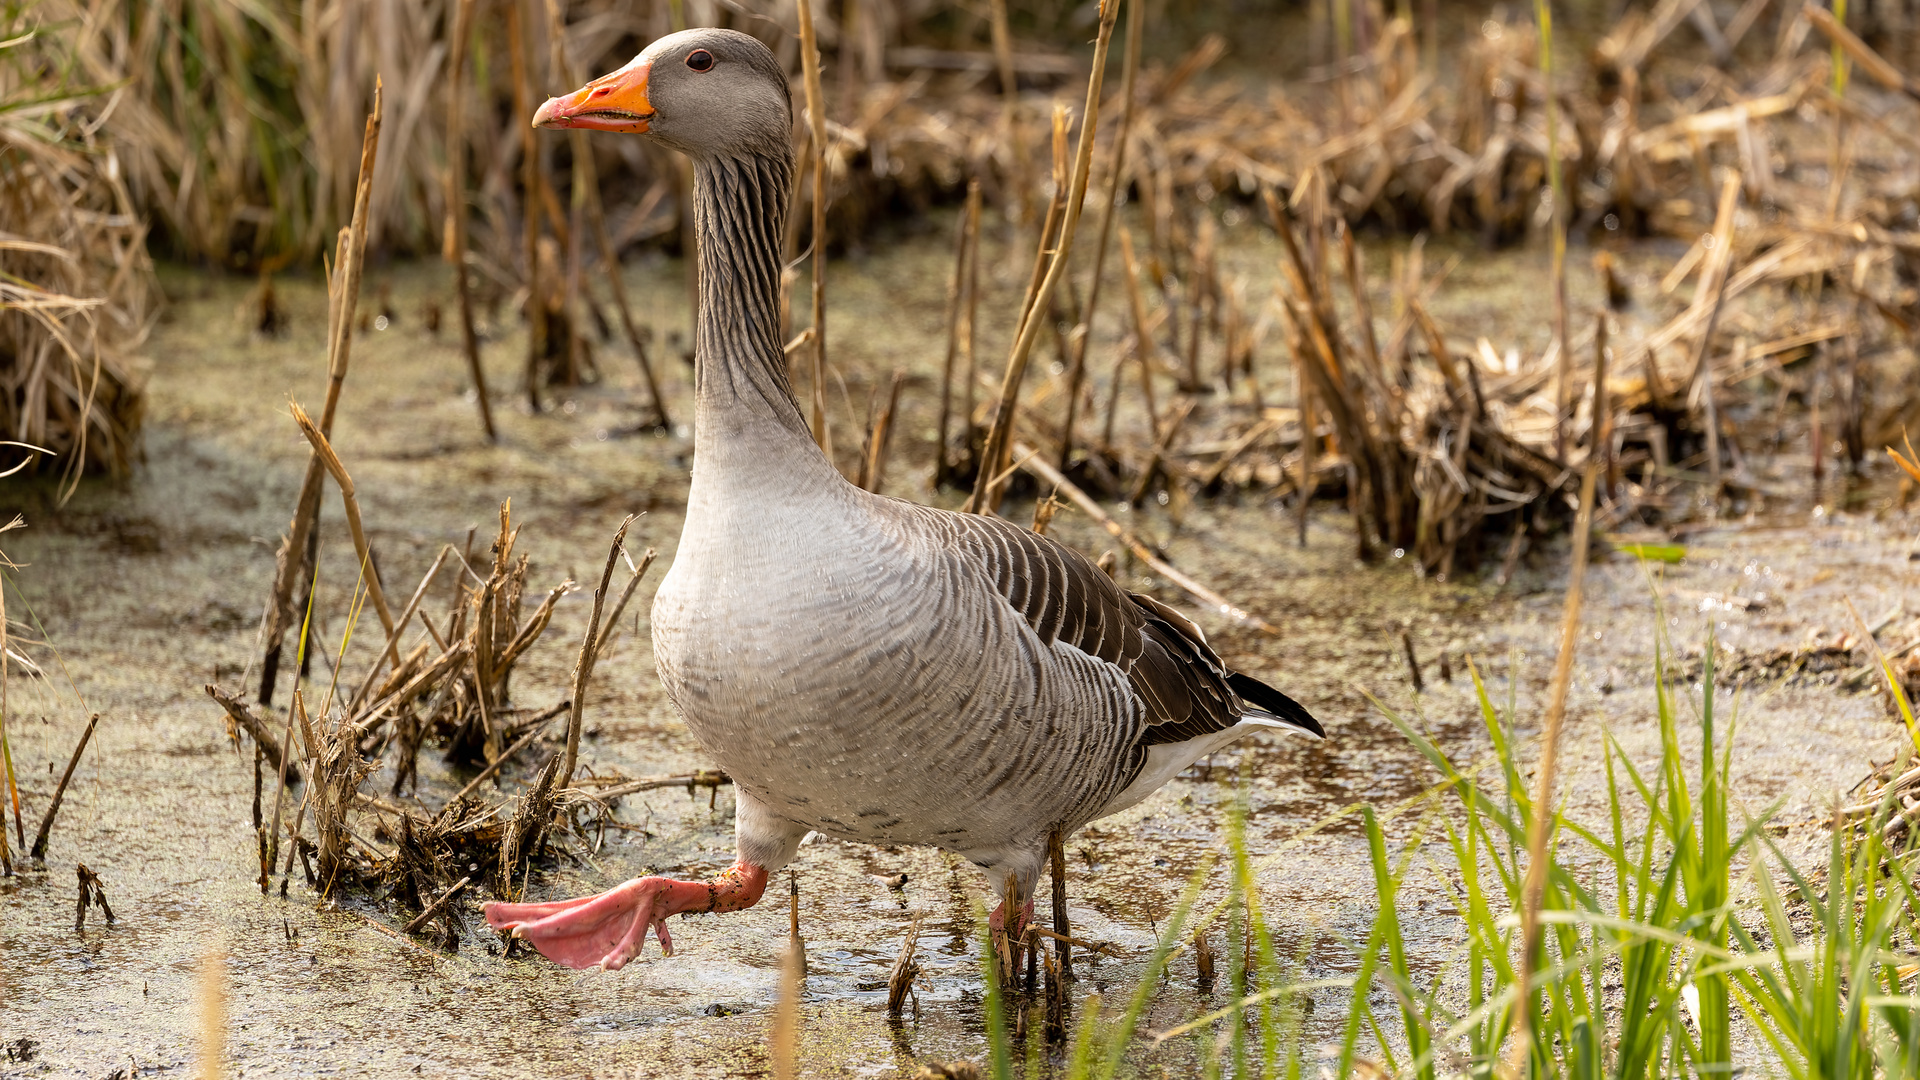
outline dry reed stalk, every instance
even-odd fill
[[[1342,244],[1343,265],[1357,324],[1361,331],[1359,336],[1372,378],[1379,384],[1391,388],[1393,384],[1387,378],[1374,324],[1373,310],[1365,286],[1363,261],[1353,237],[1352,231],[1342,220],[1336,228]]]
[[[923,916],[916,915],[909,929],[894,963],[890,969],[888,984],[887,1016],[896,1017],[901,1015],[907,997],[920,970],[914,960],[921,931]]]
[[[1597,470],[1591,461],[1584,471],[1578,515],[1573,536],[1573,554],[1559,643],[1541,741],[1541,756],[1537,767],[1528,831],[1528,869],[1523,883],[1522,906],[1523,944],[1514,1001],[1517,1031],[1507,1066],[1517,1072],[1531,1054],[1533,1036],[1531,988],[1535,963],[1541,946],[1542,926],[1540,916],[1549,864],[1546,851],[1552,832],[1551,821],[1559,746],[1570,685],[1588,555]]]
[[[530,408],[536,415],[540,412],[539,366],[546,353],[548,330],[545,302],[546,294],[539,260],[541,175],[539,130],[523,123],[515,126],[522,150],[521,163],[522,204],[521,208],[522,256],[525,268],[526,303],[525,314],[529,326],[525,375],[525,390]],[[526,34],[523,4],[532,0],[504,0],[515,116],[531,117],[534,107],[525,41]]]
[[[827,148],[824,96],[820,84],[820,61],[816,43],[811,0],[796,0],[804,93],[808,119],[812,191],[811,199],[810,288],[812,338],[809,344],[811,364],[811,421],[815,440],[831,461],[832,439],[825,408],[826,341],[825,337],[826,183],[825,157]]]
[[[1061,938],[1071,938],[1071,930],[1067,907],[1064,844],[1064,829],[1056,825],[1050,832],[1048,849],[1051,884],[1052,931]],[[1074,979],[1069,947],[1057,938],[1054,950],[1059,978],[1065,982]]]
[[[563,789],[570,787],[577,761],[579,740],[583,722],[584,700],[602,641],[601,618],[614,567],[622,551],[626,533],[637,516],[629,513],[614,535],[600,583],[594,593],[590,618],[573,675],[573,687],[565,753],[559,786]]]
[[[466,145],[463,74],[474,0],[455,0],[457,7],[452,35],[448,74],[446,208],[443,255],[453,267],[460,314],[463,347],[469,376],[475,388],[480,418],[488,442],[498,442],[474,324],[471,290],[467,265],[467,213],[465,163]]]
[[[1066,402],[1058,467],[1064,472],[1071,468],[1071,455],[1076,439],[1076,419],[1081,387],[1085,377],[1085,361],[1101,292],[1105,265],[1125,168],[1127,144],[1132,132],[1135,112],[1135,89],[1140,56],[1144,11],[1143,0],[1128,0],[1128,35],[1121,91],[1121,116],[1108,169],[1107,183],[1086,302],[1073,336],[1073,351],[1067,378]]]
[[[965,207],[956,220],[955,265],[948,292],[947,317],[948,330],[936,434],[936,455],[933,483],[936,488],[946,481],[949,469],[948,452],[950,432],[953,372],[960,345],[963,292],[969,284],[967,270],[970,259],[978,257],[972,246],[977,239],[980,187],[977,179],[969,179]],[[970,413],[963,419],[969,430],[969,448],[972,419]]]
[[[1064,147],[1066,139],[1066,111],[1064,106],[1056,104],[1052,119],[1054,162],[1053,187],[1020,306],[1014,334],[1016,341],[1034,314],[1036,298],[1049,261],[1049,243],[1054,241],[1064,218],[1067,193]],[[997,512],[1001,493],[999,485],[1006,470],[1004,461],[997,460],[983,450],[981,468],[976,474],[974,491],[966,505],[969,509],[984,502],[987,513]],[[989,429],[984,448],[990,449],[994,445],[992,427],[998,425],[998,410]],[[1007,395],[1007,380],[1014,370],[1011,365],[1004,371],[1000,400]],[[1013,391],[1017,398],[1018,386]]]
[[[1609,314],[1603,307],[1597,314],[1595,333],[1595,345],[1590,459],[1597,456],[1605,483],[1605,496],[1609,503],[1617,501],[1617,481],[1613,443],[1612,401],[1607,383],[1609,351]]]
[[[51,829],[75,770],[96,729],[101,714],[93,713],[76,746],[58,783],[42,818],[28,856],[34,863],[43,863]],[[4,833],[4,822],[0,822],[0,833]],[[18,820],[18,809],[16,804],[16,823]]]
[[[400,627],[395,621],[386,599],[363,526],[354,483],[329,441],[296,401],[289,404],[295,421],[334,480],[341,493],[345,515],[358,559],[361,577],[387,635],[385,649],[386,658],[396,669],[400,663],[395,643]]]
[[[373,178],[381,129],[383,88],[376,78],[372,108],[365,123],[358,181],[350,227],[342,231],[337,247],[339,253],[329,285],[328,385],[317,431],[329,438],[350,358],[353,317],[362,273]],[[319,508],[324,464],[318,450],[311,452],[289,532],[280,550],[268,606],[259,702],[265,706],[272,703],[284,635],[293,623],[293,585],[304,569],[311,576],[311,540]]]
[[[1296,506],[1296,529],[1298,546],[1304,549],[1307,545],[1310,504],[1315,491],[1314,469],[1319,440],[1317,419],[1315,412],[1312,384],[1303,371],[1305,346],[1297,331],[1293,336],[1292,354],[1296,377],[1296,396],[1302,429],[1300,457],[1299,497]]]
[[[1172,445],[1195,407],[1195,399],[1183,395],[1170,411],[1172,415],[1168,416],[1161,426],[1146,462],[1137,479],[1136,484],[1125,500],[1128,505],[1137,507],[1144,498]]]
[[[393,655],[398,637],[414,617],[424,599],[429,587],[454,551],[452,544],[445,544],[425,574],[391,629],[375,663],[371,666],[353,696],[349,705],[349,712],[357,712],[359,707],[365,700],[382,668],[382,663]]]
[[[1031,176],[1032,170],[1029,153],[1019,121],[1018,91],[1013,60],[1006,0],[991,0],[989,14],[991,42],[1001,89],[1001,122],[1006,143],[1011,146],[1013,164],[1011,182],[1018,210],[1018,222],[1023,228],[1034,220]]]
[[[905,372],[895,368],[890,379],[885,404],[871,422],[861,465],[859,486],[875,494],[881,493],[887,459],[890,451],[893,425]]]
[[[1098,503],[1046,461],[1040,460],[1035,450],[1017,442],[1013,446],[1018,467],[1032,473],[1043,482],[1054,485],[1109,533],[1128,547],[1134,555],[1158,573],[1199,600],[1209,609],[1237,623],[1251,626],[1265,633],[1278,636],[1277,627],[1233,604],[1220,595],[1167,563],[1131,531],[1118,523],[1100,507]]]
[[[226,1010],[226,956],[223,948],[217,944],[207,950],[201,962],[198,992],[199,1018],[198,1068],[194,1071],[198,1080],[220,1080],[225,1054],[227,1017]]]
[[[1549,192],[1552,200],[1552,313],[1554,338],[1558,351],[1556,390],[1557,421],[1555,442],[1556,456],[1563,460],[1567,458],[1570,404],[1573,398],[1573,367],[1566,290],[1566,243],[1569,194],[1563,181],[1558,144],[1559,126],[1559,106],[1553,83],[1554,74],[1552,5],[1549,0],[1535,0],[1534,5],[1539,43],[1539,73],[1545,87],[1544,104],[1546,123],[1546,160]]]
[[[565,237],[567,265],[567,283],[560,296],[567,329],[566,382],[570,385],[581,381],[585,346],[580,332],[583,297],[592,305],[582,279],[582,253],[587,207],[597,180],[593,166],[592,150],[585,130],[573,129],[567,132],[573,163],[571,171],[569,222]],[[570,63],[566,48],[566,26],[558,0],[546,0],[547,30],[551,54],[550,71],[568,86],[580,86],[585,79]]]
[[[804,981],[808,973],[808,967],[803,940],[801,936],[799,920],[799,895],[797,872],[789,870],[789,923],[788,956],[797,968],[797,973],[800,980]]]
[[[1802,5],[1802,13],[1812,26],[1828,38],[1838,50],[1845,52],[1873,79],[1887,89],[1902,93],[1920,101],[1920,80],[1903,73],[1834,17],[1833,13],[1808,1]]]
[[[472,882],[472,875],[466,875],[447,889],[405,926],[403,932],[410,934],[418,933],[466,889]]]
[[[607,229],[603,208],[598,191],[598,178],[592,155],[576,159],[575,168],[587,170],[588,210],[603,264],[623,329],[632,348],[648,391],[656,428],[670,430],[672,426],[661,389],[652,364],[645,336],[634,321],[619,258]]]
[[[1007,455],[1018,392],[1038,329],[1045,320],[1036,314],[1047,309],[1054,287],[1070,260],[1087,186],[1094,140],[1098,130],[1100,98],[1108,49],[1118,13],[1118,0],[1102,0],[1099,11],[1100,19],[1077,149],[1074,157],[1065,217],[1057,244],[1045,276],[1034,295],[1029,310],[1037,316],[1025,318],[1009,358],[998,409],[986,441],[981,476],[988,476],[1001,467]],[[977,488],[966,509],[977,512],[996,499],[995,490]]]
[[[1133,335],[1131,351],[1141,370],[1143,401],[1147,414],[1149,430],[1158,430],[1160,423],[1152,385],[1152,360],[1159,348],[1153,339],[1139,280],[1139,271],[1130,231],[1123,225],[1120,230],[1123,275],[1132,319]],[[1111,452],[1119,390],[1124,373],[1126,354],[1122,353],[1116,362],[1103,434],[1103,446]]]
[[[78,16],[58,5],[14,5],[0,15],[0,136],[0,219],[7,223],[0,241],[0,441],[28,456],[6,476],[52,457],[62,473],[59,500],[64,503],[86,472],[125,475],[135,460],[144,396],[142,367],[132,357],[151,325],[151,308],[157,294],[145,246],[146,226],[122,178],[123,149],[98,129],[113,114],[115,97],[91,104],[103,91],[70,83],[77,51],[53,25]]]
[[[1203,333],[1206,323],[1205,310],[1212,302],[1216,229],[1211,213],[1202,207],[1199,211],[1201,220],[1194,246],[1191,286],[1184,298],[1192,308],[1189,314],[1189,336],[1185,359],[1185,371],[1179,386],[1182,391],[1191,394],[1209,392],[1200,372],[1199,357]]]

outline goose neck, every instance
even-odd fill
[[[815,445],[791,390],[780,335],[779,294],[781,271],[780,247],[792,179],[791,159],[759,157],[696,160],[693,200],[697,241],[699,310],[695,336],[696,373],[695,461],[714,465],[736,461],[750,468],[775,468],[785,461],[802,470],[814,465],[832,469]]]

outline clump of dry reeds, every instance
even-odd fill
[[[0,222],[0,377],[0,437],[27,445],[8,450],[9,455],[34,454],[33,447],[59,455],[52,464],[71,482],[85,472],[125,473],[135,459],[143,399],[141,367],[133,355],[147,334],[156,295],[139,210],[123,181],[119,146],[98,129],[110,106],[102,90],[69,80],[70,58],[63,39],[17,7],[0,8]]]

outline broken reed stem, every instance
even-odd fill
[[[600,583],[594,593],[591,615],[573,675],[573,689],[564,760],[558,787],[564,789],[570,786],[577,762],[579,740],[582,726],[585,693],[598,657],[602,614],[613,571],[621,553],[626,534],[637,515],[629,514],[620,525],[612,541]]]
[[[1034,340],[1044,319],[1038,313],[1046,311],[1055,285],[1069,261],[1084,202],[1094,140],[1097,133],[1100,96],[1108,48],[1117,17],[1119,0],[1102,0],[1100,20],[1079,141],[1073,163],[1066,214],[1057,245],[1045,275],[1029,306],[1035,316],[1025,319],[1009,357],[998,409],[984,448],[980,477],[990,478],[1006,459],[1018,393]],[[976,512],[983,510],[992,498],[992,491],[977,486],[965,509]]]
[[[827,141],[820,70],[811,0],[796,0],[805,103],[808,115],[812,187],[810,272],[812,335],[810,343],[811,373],[811,422],[816,442],[831,462],[832,440],[825,409],[825,378],[826,350],[824,315],[824,293],[826,182],[825,158]]]
[[[353,481],[325,435],[315,425],[298,403],[290,403],[294,419],[335,481],[342,495],[344,510],[360,567],[360,574],[387,635],[385,653],[388,662],[397,669],[400,664],[396,646],[398,627],[388,606],[365,534]]]
[[[36,863],[43,863],[51,829],[75,770],[96,729],[100,717],[100,713],[93,713],[74,750],[45,811],[28,857]]]
[[[467,266],[465,156],[466,144],[462,77],[474,0],[459,0],[449,50],[448,88],[446,212],[443,254],[453,267],[459,304],[463,346],[470,379],[474,385],[482,428],[489,442],[497,441],[488,392],[480,359]]]
[[[908,930],[900,951],[890,971],[888,986],[887,1014],[892,1018],[901,1015],[906,998],[919,971],[914,959],[921,930],[923,916],[916,915]]]
[[[596,658],[605,651],[618,627],[622,614],[644,575],[656,557],[656,550],[649,547],[636,567],[629,561],[632,573],[619,598],[607,615],[595,648]]]
[[[279,741],[263,721],[248,708],[245,703],[214,684],[206,684],[205,688],[210,697],[217,702],[234,722],[255,740],[265,755],[267,763],[277,772],[281,770],[284,751]],[[296,782],[300,779],[297,767],[288,761],[286,771],[290,779]]]
[[[473,878],[469,875],[463,877],[444,892],[404,927],[404,932],[408,934],[418,933],[435,917],[439,914],[471,884]]]
[[[1278,630],[1268,622],[1232,604],[1223,597],[1165,562],[1131,532],[1108,515],[1093,499],[1050,464],[1040,459],[1036,451],[1016,441],[1012,449],[1020,467],[1064,492],[1079,508],[1130,549],[1137,558],[1219,614],[1241,624],[1249,625],[1267,634],[1278,636]]]
[[[1058,466],[1063,472],[1071,467],[1071,454],[1074,446],[1078,399],[1085,376],[1085,361],[1101,290],[1103,274],[1126,160],[1126,150],[1135,111],[1134,93],[1140,55],[1144,7],[1142,0],[1128,0],[1128,35],[1121,93],[1121,116],[1109,169],[1087,299],[1073,338],[1073,354],[1068,374],[1066,408]]]
[[[806,977],[808,972],[803,940],[800,934],[797,872],[789,870],[789,954],[796,964],[798,977],[803,981]]]
[[[900,390],[905,377],[905,372],[896,367],[891,376],[886,403],[870,426],[867,450],[861,473],[865,490],[877,494],[881,493],[886,465],[890,449],[894,416],[898,406]]]
[[[963,292],[968,284],[967,267],[969,259],[973,257],[972,242],[976,239],[980,194],[978,178],[969,179],[965,209],[956,221],[955,263],[948,293],[947,320],[948,334],[938,417],[934,485],[938,486],[946,479],[948,468],[947,452],[950,432],[953,372],[959,351]],[[970,427],[972,418],[969,414],[963,422]]]
[[[349,363],[352,327],[364,259],[368,211],[382,119],[383,87],[376,76],[372,108],[365,125],[353,214],[349,226],[338,235],[335,264],[329,283],[328,385],[318,429],[329,437]],[[323,465],[317,451],[310,456],[290,530],[276,565],[276,576],[268,609],[259,703],[271,705],[282,644],[293,617],[292,602],[294,583],[308,563],[309,539],[319,511]]]
[[[1540,913],[1549,866],[1547,852],[1558,753],[1572,671],[1587,562],[1597,472],[1591,460],[1584,470],[1578,515],[1573,534],[1573,558],[1543,734],[1528,831],[1528,866],[1522,896],[1523,949],[1518,975],[1515,1012],[1517,1031],[1508,1066],[1517,1072],[1532,1052],[1532,976],[1541,941]]]
[[[1552,253],[1552,313],[1554,338],[1558,347],[1555,444],[1557,457],[1564,461],[1567,455],[1567,430],[1570,423],[1569,406],[1572,393],[1572,371],[1566,290],[1567,197],[1557,148],[1558,130],[1558,105],[1553,86],[1553,26],[1550,0],[1533,0],[1539,36],[1539,66],[1545,90],[1546,154],[1551,205]]]

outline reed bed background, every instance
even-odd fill
[[[1345,501],[1361,558],[1407,555],[1433,576],[1511,571],[1530,546],[1563,529],[1660,555],[1675,523],[1799,504],[1874,466],[1920,412],[1912,381],[1920,292],[1916,5],[1889,0],[1845,17],[1786,0],[1539,6],[1442,21],[1433,3],[1311,3],[1302,79],[1280,85],[1217,33],[1145,47],[1181,4],[685,3],[535,0],[174,0],[162,2],[0,8],[0,167],[9,220],[0,239],[0,368],[6,437],[58,454],[59,468],[126,470],[138,455],[138,349],[155,301],[148,253],[261,277],[259,330],[272,333],[272,275],[324,267],[329,281],[328,394],[317,421],[293,410],[313,453],[266,605],[257,689],[208,686],[223,715],[258,747],[254,829],[263,891],[300,861],[317,893],[383,888],[414,914],[406,929],[457,947],[466,892],[516,897],[552,847],[596,848],[619,796],[659,786],[719,787],[723,775],[577,779],[572,766],[595,661],[647,567],[613,539],[566,701],[514,702],[510,677],[573,582],[536,583],[506,507],[490,552],[446,550],[402,605],[384,592],[350,479],[354,448],[330,442],[367,259],[440,254],[457,272],[463,340],[488,439],[495,436],[476,323],[527,325],[526,408],[550,408],[549,388],[599,378],[610,349],[634,352],[658,427],[685,411],[655,376],[653,331],[633,318],[613,264],[640,245],[688,255],[688,170],[637,140],[563,138],[527,128],[532,106],[683,24],[730,25],[766,39],[816,107],[795,123],[805,168],[787,249],[811,256],[811,306],[788,296],[796,382],[823,445],[863,487],[883,489],[905,411],[941,406],[926,479],[982,513],[1028,495],[1066,498],[1206,609],[1269,631],[1104,508],[1255,495],[1306,510],[1315,497]],[[1554,810],[1551,767],[1528,783],[1512,727],[1481,695],[1492,760],[1461,766],[1395,717],[1443,782],[1412,804],[1342,809],[1366,819],[1380,909],[1355,973],[1335,1075],[1663,1075],[1724,1069],[1735,1037],[1767,1046],[1793,1076],[1906,1076],[1920,1059],[1909,820],[1914,768],[1888,770],[1876,801],[1838,816],[1826,868],[1802,872],[1726,800],[1729,736],[1714,720],[1715,651],[1701,656],[1698,750],[1658,669],[1663,759],[1646,775],[1615,751],[1608,821],[1573,822]],[[1196,917],[1197,876],[1126,1004],[1067,1013],[1067,949],[1000,940],[985,963],[992,1074],[1054,1042],[1070,1076],[1115,1076],[1156,980],[1184,975],[1225,986],[1227,1008],[1152,1037],[1190,1038],[1209,1075],[1298,1075],[1317,1066],[1299,1042],[1300,962],[1275,955],[1235,818],[1223,905]],[[824,258],[955,207],[948,349],[937,395],[907,402],[899,373],[850,370],[828,346]],[[1483,246],[1550,245],[1551,327],[1529,342],[1497,342],[1432,314],[1452,267],[1425,249],[1451,233]],[[310,668],[315,520],[328,483],[339,496],[362,570],[323,691],[310,682],[273,716],[280,664]],[[1418,843],[1388,851],[1388,817],[1447,843],[1463,945],[1438,974],[1409,968],[1393,902]],[[1005,252],[1024,291],[1005,361],[981,354],[982,261]],[[436,811],[395,801],[430,744],[480,773]],[[1635,296],[1611,262],[1631,240],[1684,239],[1656,297]],[[1278,241],[1272,295],[1257,295],[1223,255],[1225,230],[1245,224]],[[569,739],[511,799],[473,797],[563,714]],[[1882,664],[1911,733],[1903,684],[1918,638]],[[1591,257],[1598,294],[1569,293],[1567,261]],[[374,759],[399,763],[392,791],[364,791]],[[1584,28],[1585,48],[1554,40],[1556,10]],[[459,580],[431,618],[441,573]]]
[[[4,468],[48,466],[65,478],[67,492],[84,472],[128,473],[138,455],[142,370],[136,357],[159,299],[148,256],[145,209],[129,190],[117,142],[100,128],[106,89],[76,72],[71,39],[46,25],[58,6],[0,4],[0,421],[0,438],[11,439]]]
[[[1778,498],[1794,485],[1758,460],[1749,424],[1769,402],[1806,407],[1813,479],[1824,481],[1835,433],[1849,473],[1917,417],[1911,395],[1891,394],[1920,318],[1920,195],[1912,178],[1913,4],[1889,1],[1849,14],[1850,31],[1815,6],[1760,0],[1730,8],[1680,0],[1641,6],[1565,5],[1584,45],[1556,44],[1542,9],[1462,17],[1408,4],[1308,3],[1302,79],[1279,83],[1255,57],[1236,56],[1207,11],[1155,10],[1145,52],[1120,30],[1084,184],[1097,197],[1034,345],[1058,369],[1036,388],[1000,378],[957,315],[977,307],[978,267],[955,279],[955,332],[933,474],[940,483],[975,487],[997,413],[1008,417],[989,479],[1015,466],[1006,448],[1019,440],[1092,495],[1140,500],[1256,488],[1285,499],[1333,495],[1355,507],[1361,552],[1410,550],[1429,573],[1500,565],[1570,518],[1574,476],[1588,454],[1606,460],[1601,525],[1617,532]],[[459,262],[463,332],[476,385],[482,340],[523,319],[530,339],[520,390],[537,410],[545,388],[601,378],[609,349],[630,349],[642,362],[656,424],[672,421],[650,353],[661,349],[604,266],[640,245],[685,253],[687,172],[640,140],[563,138],[526,129],[532,102],[615,65],[679,24],[726,24],[763,37],[803,83],[794,4],[337,0],[38,6],[34,33],[66,59],[34,66],[36,78],[110,89],[41,109],[107,147],[131,217],[151,223],[157,252],[264,275],[315,265],[355,208],[355,128],[379,82],[388,107],[363,240],[375,258],[438,252]],[[1049,199],[1068,205],[1064,148],[1079,138],[1094,7],[1060,4],[958,6],[903,2],[808,6],[823,65],[820,124],[798,117],[795,142],[820,168],[820,245],[830,252],[875,242],[978,189],[988,231],[1030,248],[1049,241]],[[1544,350],[1437,324],[1427,311],[1448,270],[1427,265],[1419,237],[1454,234],[1494,247],[1539,241],[1599,259],[1608,298],[1567,297],[1564,259],[1556,255],[1553,338]],[[795,377],[829,446],[833,424],[871,433],[836,443],[850,478],[884,477],[898,401],[885,372],[849,370],[812,342]],[[1695,242],[1661,285],[1694,296],[1682,315],[1642,328],[1608,311],[1637,301],[1610,266],[1615,247],[1647,235]],[[1280,296],[1253,295],[1218,257],[1221,229],[1248,220],[1291,233]],[[1362,282],[1381,278],[1354,233],[1415,238],[1393,258],[1391,310],[1375,312]],[[815,214],[794,213],[789,250],[812,249]],[[110,303],[116,325],[139,325],[143,306]],[[978,240],[961,237],[960,265],[977,263]],[[1092,351],[1120,327],[1121,357]],[[133,394],[101,412],[138,418]]]

